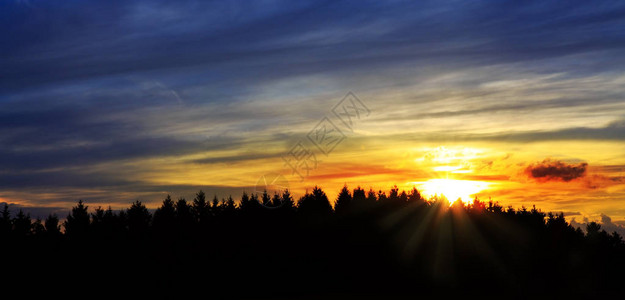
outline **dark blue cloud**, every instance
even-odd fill
[[[625,141],[625,123],[623,120],[612,122],[606,126],[597,128],[581,127],[575,127],[563,129],[549,130],[550,129],[540,130],[512,131],[511,132],[501,131],[494,133],[467,133],[461,130],[456,131],[450,130],[431,132],[407,134],[386,135],[384,138],[390,142],[393,140],[404,140],[437,142],[456,141],[490,141],[505,142],[513,144],[520,143],[526,143],[550,141],[613,141],[620,142]]]
[[[2,66],[0,90],[26,89],[41,85],[126,74],[169,72],[186,68],[194,69],[211,79],[230,79],[243,77],[252,81],[260,77],[279,77],[302,73],[329,72],[354,68],[371,70],[408,61],[417,61],[433,64],[452,61],[456,64],[489,64],[540,59],[592,51],[617,51],[625,47],[623,33],[625,7],[616,4],[602,5],[580,1],[563,4],[546,1],[525,2],[521,5],[491,1],[464,3],[419,2],[384,5],[375,2],[349,1],[314,2],[294,5],[287,0],[279,5],[249,9],[245,3],[179,2],[172,4],[155,1],[69,1],[62,4],[35,0],[32,5],[6,4],[0,25],[7,29],[1,39]],[[614,54],[613,58],[622,66],[622,59]]]

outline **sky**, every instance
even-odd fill
[[[387,191],[396,184],[401,190],[416,187],[429,196],[443,192],[449,198],[492,200],[516,207],[537,205],[541,210],[563,212],[575,225],[597,220],[608,226],[625,226],[625,3],[604,1],[238,1],[2,1],[0,2],[0,153],[0,201],[39,212],[63,211],[81,199],[91,206],[127,207],[135,199],[155,208],[168,195],[190,199],[200,189],[219,198],[262,190],[289,188],[297,197],[319,184],[333,200],[342,185]]]

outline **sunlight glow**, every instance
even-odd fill
[[[473,199],[476,194],[488,188],[492,183],[481,181],[446,179],[431,179],[424,182],[414,182],[420,187],[423,194],[429,197],[437,195],[444,195],[450,202],[454,202],[459,198],[466,203]]]
[[[433,170],[439,172],[445,172],[454,171],[458,170],[462,168],[462,166],[436,166],[438,167],[434,167]]]

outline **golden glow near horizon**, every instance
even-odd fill
[[[422,195],[426,197],[443,196],[451,203],[459,199],[465,203],[469,203],[478,193],[488,188],[491,183],[481,181],[446,179],[431,179],[424,182],[414,182],[421,191]]]
[[[617,196],[625,193],[624,184],[618,179],[623,172],[610,166],[623,165],[622,159],[615,155],[607,155],[620,143],[596,142],[589,148],[587,142],[561,141],[529,143],[525,144],[494,142],[470,142],[424,143],[419,147],[413,147],[416,142],[398,141],[389,149],[382,143],[351,148],[347,151],[337,151],[326,157],[315,172],[303,182],[292,180],[288,175],[294,194],[301,193],[315,185],[321,185],[331,200],[335,199],[338,191],[346,183],[350,189],[360,186],[366,189],[380,190],[387,193],[396,184],[400,190],[408,191],[415,186],[426,198],[443,195],[451,202],[461,198],[464,203],[471,202],[476,195],[482,202],[491,200],[505,206],[512,206],[516,208],[536,206],[544,211],[565,212],[570,220],[600,220],[602,214],[610,215],[614,221],[622,222],[625,212]],[[528,166],[543,161],[548,158],[574,165],[586,161],[589,166],[584,176],[567,181],[557,179],[545,181],[529,177],[525,171]],[[565,148],[567,156],[560,153]]]
[[[459,199],[465,203],[469,202],[479,193],[489,188],[494,183],[477,180],[473,180],[455,179],[456,174],[467,174],[474,173],[473,165],[475,164],[474,160],[478,159],[483,156],[483,150],[474,148],[462,147],[451,147],[441,146],[433,149],[428,149],[424,156],[415,160],[417,165],[425,165],[432,164],[431,169],[434,171],[433,178],[422,181],[412,182],[421,192],[426,198],[444,196],[451,203]]]

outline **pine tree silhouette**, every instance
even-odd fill
[[[315,186],[310,194],[306,193],[298,202],[298,212],[305,215],[326,216],[330,215],[333,211],[333,210],[325,193],[321,188]]]
[[[206,200],[205,194],[201,189],[196,195],[193,201],[192,206],[192,211],[196,222],[205,226],[208,224],[209,220],[211,214],[209,205]]]
[[[211,215],[216,217],[216,216],[220,215],[220,202],[216,195],[214,195],[210,209]]]
[[[40,237],[45,235],[46,231],[42,221],[40,218],[36,218],[35,221],[32,222],[31,227],[31,233],[35,236]]]
[[[225,218],[230,219],[236,215],[237,207],[236,209],[236,204],[232,196],[229,196],[225,203],[225,206],[222,212]]]
[[[86,237],[89,232],[90,222],[90,217],[88,211],[88,206],[85,206],[82,200],[79,200],[78,205],[71,209],[71,213],[67,217],[65,223],[64,221],[65,232],[69,237],[78,238]]]
[[[20,209],[18,213],[14,219],[13,220],[13,232],[16,236],[23,237],[27,236],[31,234],[32,225],[30,215],[25,213]]]
[[[270,202],[269,202],[272,207],[278,207],[282,205],[282,202],[281,195],[276,192],[274,192],[274,194]]]
[[[357,210],[355,211],[361,212],[373,206],[368,203],[367,202],[367,198],[365,190],[359,186],[353,190],[353,194],[352,199],[353,207]]]
[[[173,234],[175,230],[176,214],[176,205],[172,200],[170,195],[167,195],[161,206],[154,212],[153,227],[155,231],[159,234]]]
[[[151,219],[152,217],[145,205],[144,206],[140,200],[136,200],[127,211],[127,217],[128,229],[131,236],[137,237],[141,237],[145,236],[150,228]]]
[[[367,206],[374,206],[377,202],[377,196],[376,192],[372,189],[370,189],[367,193]]]
[[[46,219],[44,223],[45,230],[47,235],[51,237],[56,237],[60,235],[61,234],[61,230],[59,222],[60,222],[58,217],[54,214],[50,214]]]
[[[261,204],[265,206],[266,207],[270,207],[271,205],[271,199],[267,192],[267,190],[264,190],[261,197]]]
[[[352,204],[352,196],[347,186],[348,185],[344,185],[339,194],[335,203],[335,212],[339,215],[346,215],[350,212]]]
[[[175,212],[176,230],[179,232],[186,233],[188,234],[190,232],[194,222],[194,218],[191,207],[189,206],[187,202],[184,198],[180,198],[175,205]]]
[[[281,197],[281,205],[280,210],[288,214],[294,212],[295,212],[295,203],[291,194],[289,190],[285,189]]]
[[[12,221],[8,205],[7,203],[4,203],[2,211],[0,213],[0,237],[4,236],[8,236],[11,232],[12,228]]]
[[[250,203],[250,199],[247,193],[244,191],[241,197],[239,208],[243,211],[248,210],[249,208]]]

